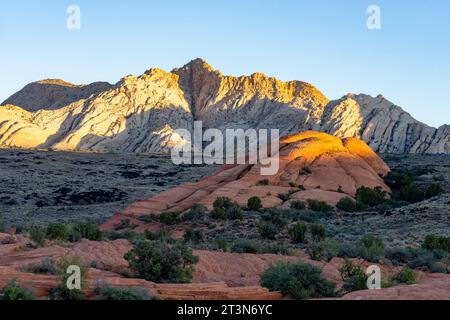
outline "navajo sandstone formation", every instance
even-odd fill
[[[342,197],[355,197],[358,188],[365,186],[372,188],[379,187],[388,194],[390,190],[381,177],[386,175],[389,171],[388,166],[362,141],[356,138],[341,139],[321,132],[309,131],[281,138],[278,157],[279,161],[279,170],[277,174],[268,178],[261,175],[261,164],[224,165],[216,173],[197,182],[182,185],[161,193],[149,199],[136,202],[104,224],[102,228],[114,230],[122,220],[130,220],[133,226],[138,226],[137,231],[142,231],[153,228],[153,221],[147,224],[138,218],[144,215],[157,215],[166,211],[179,212],[185,211],[197,204],[201,204],[212,210],[214,201],[220,197],[228,197],[237,202],[240,206],[245,207],[249,198],[256,196],[260,198],[264,208],[279,207],[290,208],[292,201],[315,199],[336,205]],[[281,200],[279,194],[290,195],[285,201]]]
[[[86,86],[76,86],[60,80],[48,80],[32,83],[5,101],[0,108],[0,147],[36,148],[45,149],[108,152],[166,152],[175,145],[185,141],[173,131],[180,128],[192,129],[194,120],[202,120],[205,128],[279,128],[282,135],[308,130],[322,131],[341,137],[360,137],[376,152],[397,153],[450,153],[450,125],[435,129],[417,121],[399,107],[380,96],[374,98],[366,95],[348,95],[337,101],[329,101],[321,92],[311,85],[300,81],[282,82],[259,73],[248,76],[237,77],[225,76],[199,58],[169,73],[159,69],[151,69],[139,77],[127,76],[116,84],[96,83]]]

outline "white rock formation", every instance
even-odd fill
[[[330,102],[319,90],[309,84],[300,81],[282,82],[259,73],[248,76],[237,77],[225,76],[198,58],[184,66],[169,73],[158,69],[151,69],[139,77],[129,76],[124,78],[114,86],[104,83],[97,83],[86,86],[75,86],[59,80],[47,80],[31,84],[5,101],[0,109],[0,147],[37,148],[65,150],[108,152],[166,152],[175,145],[185,141],[173,131],[179,128],[192,129],[194,119],[204,121],[204,127],[219,128],[279,128],[283,135],[311,129],[323,131],[342,137],[360,137],[378,152],[401,153],[450,153],[449,125],[436,129],[417,121],[399,107],[380,96],[375,98],[365,95],[348,95],[339,100]]]

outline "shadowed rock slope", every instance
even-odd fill
[[[205,128],[279,128],[282,135],[308,130],[322,131],[341,137],[359,137],[377,152],[404,153],[450,153],[449,125],[437,129],[427,126],[417,121],[399,107],[380,96],[375,98],[365,95],[348,95],[339,100],[330,102],[320,91],[310,84],[299,81],[283,82],[260,73],[240,77],[226,76],[199,58],[184,66],[169,72],[158,69],[151,69],[139,77],[127,76],[113,86],[105,83],[96,83],[86,86],[76,86],[60,80],[46,80],[30,84],[6,100],[0,108],[0,147],[37,148],[50,148],[58,150],[109,152],[166,152],[175,145],[185,141],[173,131],[180,128],[192,129],[194,120],[202,120]]]

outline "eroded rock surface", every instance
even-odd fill
[[[194,120],[202,120],[205,128],[273,128],[280,129],[282,135],[308,130],[322,131],[342,137],[360,137],[377,152],[408,153],[450,153],[449,125],[436,129],[417,121],[399,107],[380,96],[375,98],[365,95],[348,95],[339,100],[330,102],[318,89],[307,83],[299,81],[283,82],[260,73],[238,77],[226,76],[199,58],[169,73],[159,69],[151,69],[139,77],[127,76],[113,86],[105,83],[96,83],[86,86],[76,86],[60,80],[46,80],[30,84],[4,102],[0,110],[0,147],[49,148],[60,150],[134,153],[149,152],[166,152],[176,145],[186,141],[174,131],[178,129],[192,129]]]

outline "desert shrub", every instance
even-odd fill
[[[448,252],[450,252],[450,237],[431,235],[427,235],[422,245],[423,248],[429,250],[442,250]]]
[[[32,226],[28,229],[27,233],[30,238],[36,245],[40,246],[44,245],[46,236],[45,233],[45,229],[42,228],[38,226]]]
[[[364,237],[360,242],[355,244],[349,243],[343,243],[339,245],[337,256],[345,258],[361,258],[367,260],[371,262],[379,262],[379,260],[384,258],[384,245],[382,240],[376,237],[370,235]]]
[[[57,268],[56,268],[53,260],[49,257],[47,257],[39,263],[23,266],[21,269],[22,272],[38,274],[43,274],[56,275],[57,273]]]
[[[364,256],[361,258],[363,258],[371,262],[377,262],[382,258],[384,257],[384,244],[382,240],[382,239],[372,235],[368,235],[363,237],[361,241],[361,245],[365,248]]]
[[[34,296],[33,292],[30,291],[22,287],[18,284],[16,280],[11,280],[13,281],[8,282],[6,286],[4,288],[2,292],[3,298],[3,300],[35,300],[35,296]]]
[[[264,221],[272,223],[276,225],[281,229],[285,227],[287,223],[287,222],[284,218],[285,211],[280,209],[272,208],[265,210],[265,211],[261,218]]]
[[[167,282],[180,283],[187,283],[191,281],[193,269],[192,265],[198,262],[198,257],[194,256],[191,249],[181,243],[171,244],[160,241],[151,241],[145,240],[137,243],[131,251],[127,253],[124,257],[129,263],[130,267],[138,273],[138,275],[146,280],[161,283]]]
[[[188,221],[197,221],[204,220],[207,216],[207,210],[205,206],[200,204],[195,204],[190,210],[184,214],[183,219],[183,220]]]
[[[247,206],[249,210],[253,210],[256,211],[262,208],[262,203],[260,198],[255,196],[248,199]]]
[[[416,283],[415,274],[413,270],[410,267],[406,266],[405,266],[399,273],[393,276],[392,280],[394,283],[401,284],[412,284]]]
[[[335,284],[325,279],[321,274],[321,270],[314,266],[300,262],[294,263],[286,263],[282,262],[275,265],[266,270],[261,277],[261,285],[272,291],[279,291],[288,296],[294,299],[303,299],[314,298],[331,297],[335,296]]]
[[[377,187],[373,189],[366,187],[361,187],[357,190],[356,195],[356,197],[357,201],[365,205],[372,207],[380,204],[384,202],[385,200],[385,192],[379,187]]]
[[[436,261],[436,262],[431,263],[429,267],[429,271],[432,273],[441,273],[445,274],[449,273],[448,268],[449,267],[448,264],[440,261]]]
[[[339,248],[338,244],[334,241],[329,240],[329,241],[316,242],[311,244],[307,249],[307,253],[310,255],[311,259],[318,261],[330,261],[332,258],[337,256]]]
[[[72,228],[68,225],[55,223],[56,224],[51,224],[46,228],[45,235],[47,239],[52,240],[69,241],[72,232]]]
[[[303,201],[295,200],[297,201],[292,201],[290,204],[290,208],[296,210],[302,210],[306,209],[306,203]]]
[[[398,193],[398,198],[399,200],[403,200],[412,203],[416,203],[424,200],[425,198],[425,193],[421,190],[419,188],[416,184],[412,184],[410,185],[406,185],[401,188]]]
[[[213,210],[211,214],[211,218],[218,220],[242,220],[243,218],[242,211],[238,204],[234,202],[230,199],[225,197],[219,197],[214,201],[213,206]]]
[[[185,230],[184,237],[184,241],[187,242],[199,243],[203,241],[204,239],[203,231],[199,229],[195,229],[189,228]]]
[[[271,222],[263,221],[261,221],[258,225],[258,231],[261,236],[262,237],[266,239],[275,240],[277,235],[282,231],[282,228],[278,225]]]
[[[90,223],[81,223],[74,227],[75,232],[78,232],[81,236],[81,238],[86,239],[93,241],[100,241],[102,238],[102,233],[97,225]]]
[[[400,247],[398,248],[391,248],[386,250],[385,256],[388,260],[392,262],[393,265],[397,266],[402,264],[406,264],[414,258],[416,254],[415,249],[411,248],[404,248]]]
[[[360,266],[353,265],[352,261],[348,259],[345,259],[343,265],[339,270],[341,277],[344,282],[343,289],[348,292],[363,290],[367,289],[367,283],[368,277]]]
[[[162,212],[159,217],[159,221],[164,224],[169,225],[174,225],[179,223],[182,221],[182,217],[181,213],[177,212]]]
[[[51,298],[54,300],[83,300],[84,296],[81,290],[75,289],[72,290],[68,289],[67,284],[68,280],[71,275],[67,273],[69,266],[79,266],[81,273],[81,288],[83,288],[86,282],[88,268],[82,263],[80,258],[76,256],[66,256],[61,258],[55,262],[56,269],[60,279],[60,285],[52,291]]]
[[[258,185],[265,186],[269,185],[269,180],[267,179],[262,179],[264,180],[260,180],[258,183]]]
[[[438,196],[444,192],[444,189],[443,189],[441,184],[437,183],[438,184],[432,184],[427,187],[425,194],[425,198],[428,199]]]
[[[219,236],[214,240],[215,248],[217,248],[217,250],[220,250],[224,252],[228,252],[229,250],[229,245],[227,240],[223,236]]]
[[[430,268],[435,262],[439,261],[440,257],[436,257],[435,252],[428,250],[423,249],[419,249],[414,252],[414,256],[412,257],[410,261],[407,262],[408,266],[412,268],[413,269],[430,269]]]
[[[326,231],[324,226],[320,224],[311,224],[309,228],[310,230],[311,235],[314,241],[318,242],[319,241],[323,241],[326,237]]]
[[[296,223],[293,227],[289,229],[288,233],[291,239],[296,243],[305,243],[307,242],[306,238],[307,226],[305,223],[299,222],[300,223]]]
[[[291,255],[291,251],[283,243],[269,244],[265,244],[255,240],[245,239],[238,239],[232,244],[231,251],[234,253],[240,253],[263,254],[267,254],[269,253],[274,254]]]
[[[402,187],[407,186],[413,184],[416,178],[414,174],[413,173],[408,171],[406,172],[397,172],[391,171],[384,179],[387,185],[393,190],[400,190]]]
[[[148,230],[145,230],[144,233],[144,238],[148,240],[157,241],[161,241],[170,243],[174,243],[177,241],[176,240],[172,238],[167,230],[163,228],[156,232],[152,232]]]
[[[259,253],[260,249],[260,245],[257,241],[244,239],[238,239],[232,244],[231,251],[235,253],[250,253],[254,254]]]
[[[143,235],[131,230],[127,230],[123,232],[109,231],[105,231],[103,232],[103,236],[104,238],[112,241],[120,239],[125,239],[131,241],[129,242],[134,242],[140,239],[142,239]]]
[[[333,207],[329,205],[325,202],[317,200],[309,199],[307,200],[308,208],[314,211],[319,212],[327,213],[332,210]]]
[[[356,212],[364,210],[364,204],[360,202],[356,201],[355,201],[349,197],[344,197],[337,203],[336,207],[341,210],[348,212]]]
[[[129,301],[136,300],[141,301],[146,300],[150,300],[147,290],[143,289],[135,288],[126,288],[107,286],[99,286],[96,290],[97,299],[102,300],[125,301]]]

